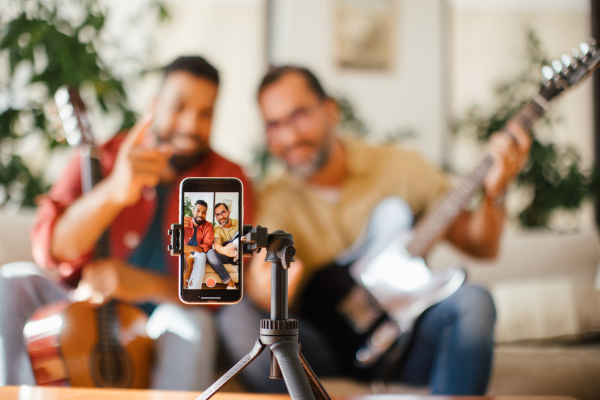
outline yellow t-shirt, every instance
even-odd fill
[[[450,185],[440,172],[425,162],[419,154],[413,151],[405,151],[393,146],[370,146],[358,140],[344,138],[342,141],[348,166],[347,176],[338,192],[328,192],[310,187],[300,179],[287,174],[266,185],[259,193],[258,224],[267,227],[271,232],[280,228],[293,235],[297,252],[296,257],[304,263],[304,273],[300,282],[300,292],[307,280],[316,270],[332,262],[339,253],[351,245],[358,236],[372,209],[385,197],[396,196],[406,201],[417,217],[449,189]]]
[[[239,223],[237,219],[231,219],[231,225],[229,229],[224,227],[217,223],[214,228],[214,238],[221,238],[221,243],[227,242],[233,239],[239,230]]]

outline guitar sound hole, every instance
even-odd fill
[[[132,376],[131,372],[132,368],[131,361],[127,353],[123,348],[114,347],[98,346],[92,359],[92,367],[91,369],[94,381],[98,387],[126,388],[130,387]]]

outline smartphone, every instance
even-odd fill
[[[243,189],[242,182],[236,178],[185,178],[180,185],[180,222],[183,226],[183,253],[179,257],[179,288],[180,298],[184,303],[197,304],[213,303],[218,304],[232,304],[240,301],[243,294],[243,252],[241,239],[243,232]]]

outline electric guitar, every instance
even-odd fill
[[[134,388],[148,388],[153,351],[153,343],[146,333],[147,316],[140,308],[112,300],[102,306],[94,307],[86,302],[64,301],[47,305],[37,310],[25,325],[24,336],[37,385]],[[75,87],[60,88],[54,97],[69,143],[78,145],[81,161],[82,192],[87,193],[102,179],[98,150],[95,146],[86,109]],[[106,231],[96,245],[95,259],[110,257],[108,236]]]
[[[410,207],[400,200],[384,199],[372,213],[370,225],[360,240],[336,259],[333,264],[320,270],[312,276],[300,297],[302,315],[319,327],[336,351],[342,366],[348,366],[347,373],[359,375],[363,378],[381,376],[390,371],[399,363],[408,344],[417,318],[427,309],[453,294],[465,280],[465,272],[457,266],[435,274],[428,270],[423,257],[431,247],[448,229],[482,186],[484,178],[495,161],[488,153],[471,174],[462,179],[458,186],[448,192],[411,230],[412,218]],[[528,132],[548,108],[550,101],[563,92],[591,75],[600,60],[600,53],[595,46],[582,43],[579,50],[573,50],[573,57],[565,56],[542,68],[543,79],[539,93],[524,106],[511,120]],[[397,225],[390,228],[386,215],[396,215]],[[378,235],[384,225],[387,232]]]

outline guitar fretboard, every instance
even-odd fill
[[[473,172],[462,179],[458,186],[448,192],[419,222],[415,227],[413,238],[407,246],[408,252],[413,256],[423,256],[437,239],[443,236],[450,226],[462,211],[466,209],[473,195],[482,187],[485,176],[492,166],[494,161],[491,155],[487,154]],[[525,105],[511,121],[521,126],[524,130],[529,131],[534,123],[544,112],[547,106],[547,100],[540,94]],[[514,138],[513,134],[509,130],[506,132]]]

